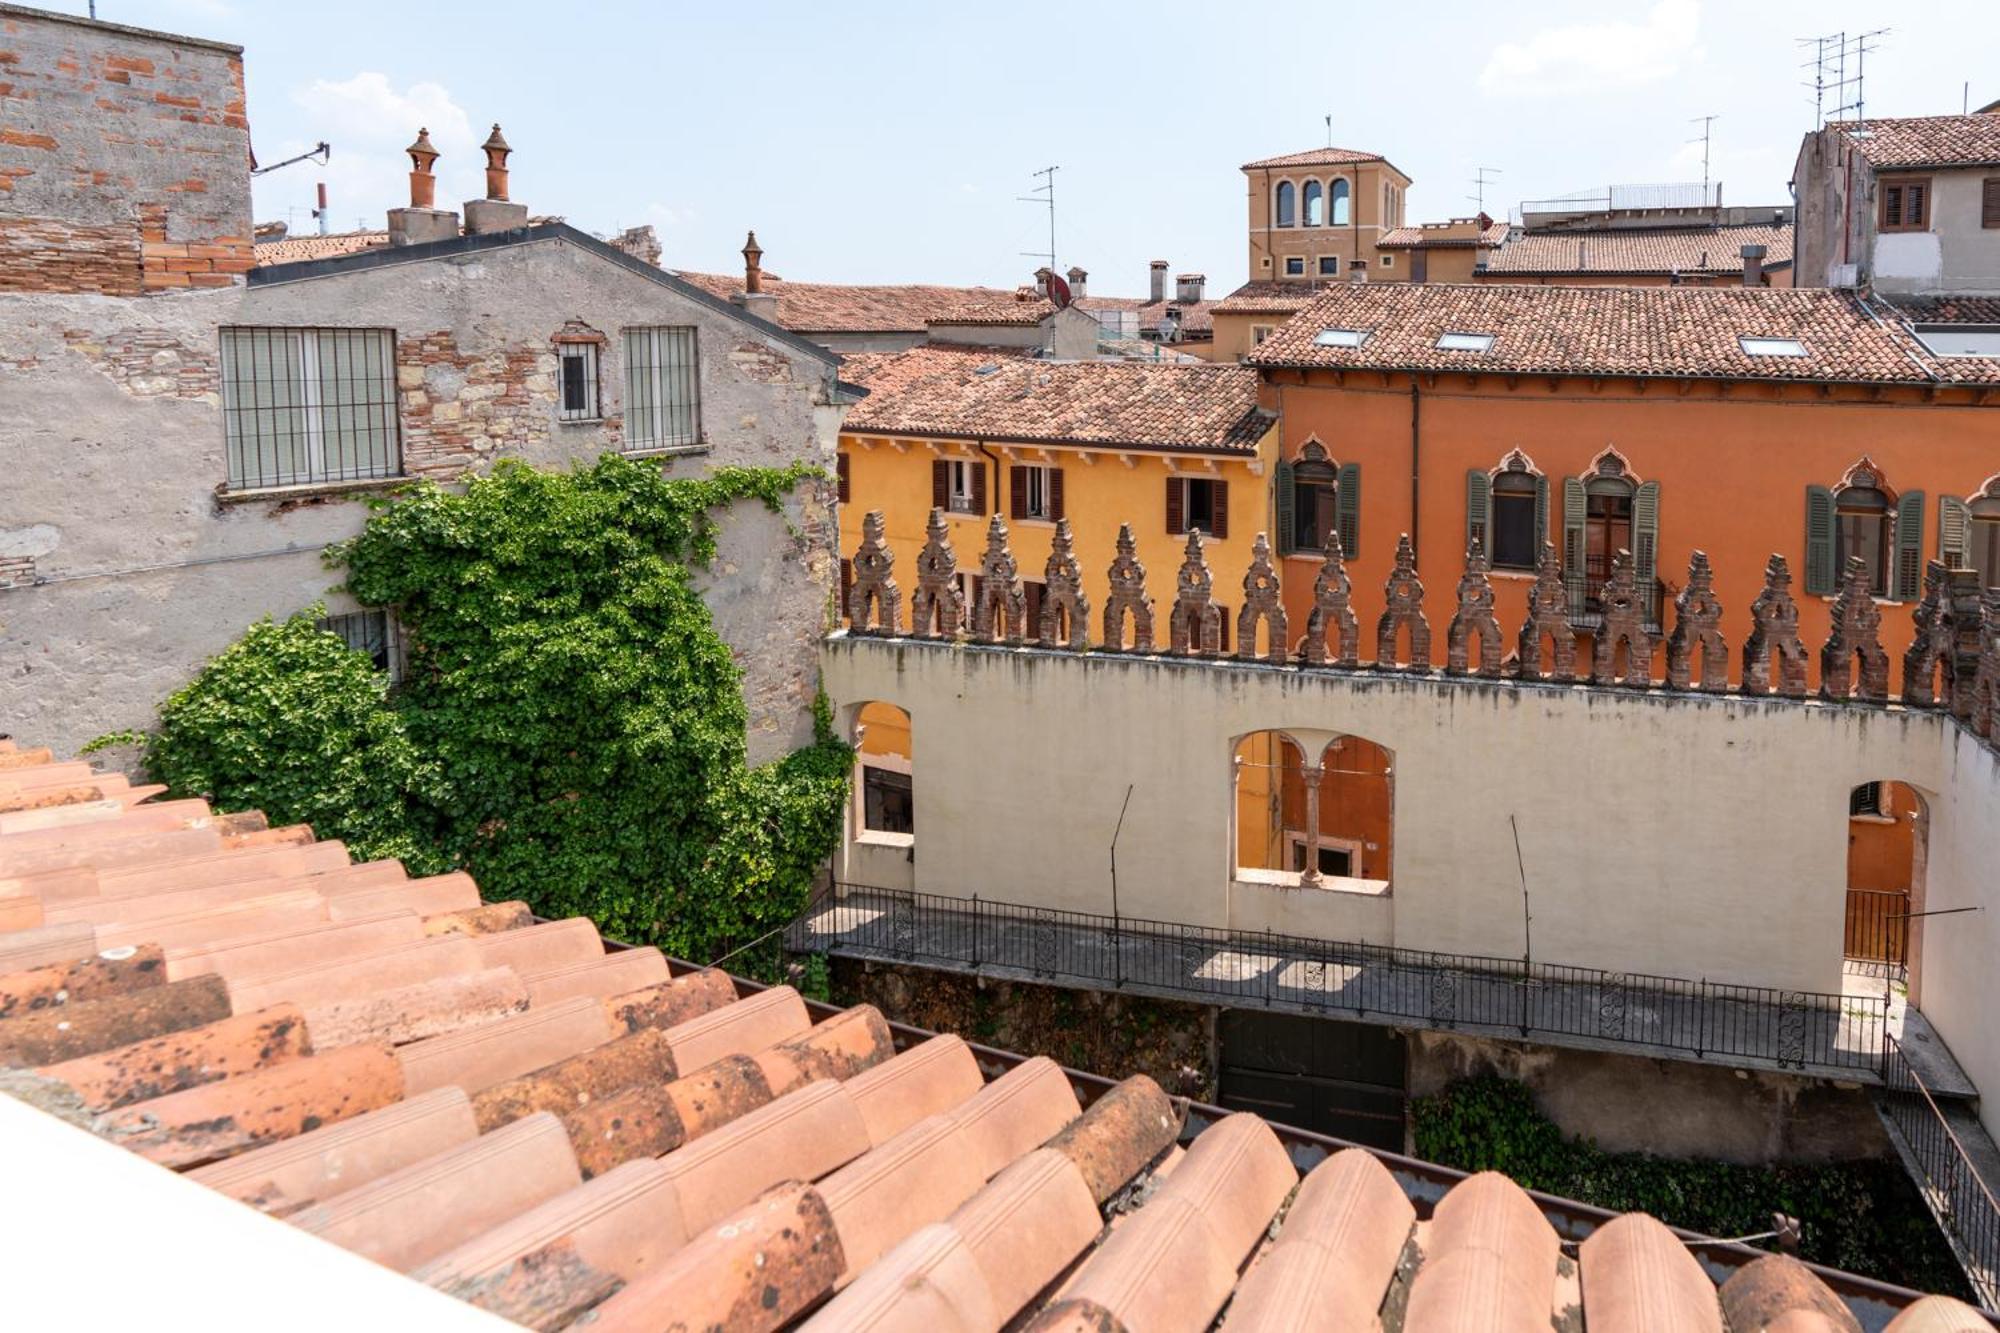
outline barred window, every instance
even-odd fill
[[[566,421],[590,420],[599,418],[597,344],[585,342],[561,343],[558,348],[560,376],[559,419]]]
[[[318,628],[339,636],[349,648],[367,655],[379,671],[387,672],[392,682],[400,679],[401,674],[396,629],[393,617],[384,609],[373,609],[321,618],[317,623]]]
[[[401,464],[393,329],[226,327],[220,332],[228,485],[242,489],[343,481],[400,475]]]
[[[696,330],[688,327],[629,328],[623,333],[626,370],[625,433],[629,450],[699,444],[700,434]]]

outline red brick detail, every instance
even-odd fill
[[[11,130],[0,130],[0,145],[51,151],[57,150],[57,141],[49,135]]]
[[[167,331],[148,327],[136,327],[95,335],[79,330],[65,330],[64,338],[71,350],[83,356],[128,394],[140,397],[164,396],[190,400],[216,399],[220,392],[219,358],[213,348],[186,344]]]
[[[139,240],[132,227],[83,225],[52,218],[0,217],[0,292],[94,293],[108,295],[138,295],[142,290]]]
[[[451,331],[444,330],[398,339],[398,383],[404,426],[404,469],[412,475],[451,476],[501,454],[527,451],[547,440],[551,430],[556,389],[556,355],[553,344],[517,345],[474,353],[462,352]],[[607,421],[604,429],[616,448],[618,424]]]

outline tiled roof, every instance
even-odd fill
[[[940,438],[1084,444],[1123,448],[1251,454],[1272,423],[1257,410],[1258,375],[1247,368],[1202,363],[1054,362],[1016,356],[998,356],[933,345],[894,354],[846,360],[841,376],[870,389],[869,396],[847,414],[841,429],[850,434],[886,433]]]
[[[1328,287],[1249,356],[1251,365],[1403,370],[1794,380],[1843,383],[1925,383],[2000,377],[2000,362],[1967,359],[1950,366],[1926,356],[1848,293],[1827,289],[1399,284],[1375,283]],[[1804,347],[1802,356],[1751,356],[1738,341],[1745,338],[1795,339]],[[1493,343],[1485,352],[1439,349],[1444,334],[1491,334]],[[1314,337],[1328,328],[1360,330],[1367,335],[1358,347],[1320,345]]]
[[[1792,263],[1794,230],[1791,225],[1754,225],[1655,228],[1579,233],[1536,232],[1514,237],[1485,259],[1488,274],[1566,275],[1571,274],[1638,275],[1740,273],[1742,245],[1766,246],[1765,268]]]
[[[1086,312],[1135,311],[1139,316],[1139,326],[1142,332],[1157,335],[1169,321],[1168,313],[1173,311],[1183,334],[1205,335],[1212,332],[1211,312],[1216,302],[1212,301],[1191,302],[1169,301],[1156,302],[1149,299],[1109,297],[1083,297],[1074,303]]]
[[[1898,296],[1878,299],[1881,303],[1894,309],[1903,317],[1914,323],[2000,325],[2000,296],[1943,296],[1931,297]]]
[[[2000,113],[1967,114],[1842,122],[1834,125],[1876,168],[1965,167],[2000,165]]]
[[[1494,1328],[1853,1328],[1836,1291],[1795,1259],[1730,1250],[1734,1273],[1718,1288],[1682,1238],[1643,1213],[1595,1221],[1573,1253],[1533,1197],[1493,1172],[1457,1181],[1431,1167],[1408,1191],[1376,1154],[1340,1149],[1301,1176],[1278,1131],[1243,1112],[1191,1134],[1183,1108],[1144,1075],[1107,1088],[1039,1059],[999,1059],[992,1078],[963,1039],[893,1030],[870,1005],[815,1017],[793,989],[741,987],[716,970],[674,970],[654,949],[607,950],[588,920],[534,923],[521,904],[482,904],[465,875],[408,880],[396,862],[351,864],[343,846],[248,815],[226,816],[0,741],[0,907],[0,1052],[13,1094],[270,1218],[506,1319],[540,1329],[851,1329],[1204,1330],[1228,1305],[1230,1329],[1383,1328],[1409,1333]],[[1936,1296],[1908,1303],[1891,1333],[1985,1327],[1966,1306]],[[298,1304],[266,1311],[271,1327],[310,1319],[314,1271],[254,1275]],[[12,1300],[59,1282],[63,1301],[88,1299],[63,1278],[22,1267],[9,1275]],[[147,1322],[176,1326],[201,1318],[148,1292]],[[249,1281],[215,1248],[210,1283]],[[16,1191],[14,1209],[36,1216],[34,1195]],[[115,1217],[122,1199],[105,1195],[91,1206]]]
[[[1380,154],[1363,151],[1332,147],[1325,147],[1243,163],[1243,170],[1300,166],[1337,165],[1384,161]]]
[[[933,312],[930,322],[944,324],[1010,326],[1020,327],[1037,325],[1057,311],[1055,303],[1047,298],[1016,294],[985,298],[974,298],[951,303]]]
[[[386,230],[360,230],[341,233],[296,235],[273,241],[258,241],[253,248],[254,261],[260,265],[310,261],[336,257],[387,245],[389,236]]]
[[[1010,301],[1011,293],[997,288],[930,285],[889,285],[812,283],[781,280],[766,272],[763,283],[764,292],[777,296],[776,322],[791,331],[811,333],[921,333],[937,312],[972,301]],[[742,290],[742,276],[681,271],[678,276],[720,297],[727,299]]]
[[[1399,227],[1385,233],[1376,243],[1377,248],[1410,248],[1415,249],[1489,247],[1496,246],[1507,239],[1511,226],[1505,221],[1497,221],[1490,224],[1478,236],[1440,236],[1436,230],[1418,226]]]
[[[1246,283],[1215,304],[1212,310],[1227,314],[1291,314],[1309,304],[1324,288],[1319,285],[1303,282],[1250,281]]]

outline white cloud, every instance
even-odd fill
[[[1507,96],[1551,97],[1595,93],[1657,81],[1672,76],[1687,62],[1701,55],[1697,43],[1700,15],[1699,0],[1660,0],[1641,22],[1612,22],[1545,28],[1524,42],[1503,44],[1494,50],[1477,81],[1486,93]]]
[[[330,229],[341,232],[361,224],[380,228],[385,209],[407,204],[409,162],[402,150],[425,128],[439,153],[437,205],[448,209],[484,194],[483,155],[477,149],[485,134],[475,132],[471,118],[443,86],[426,80],[398,90],[382,72],[362,71],[343,81],[320,79],[293,91],[292,99],[305,113],[305,133],[331,143],[332,155],[323,167],[295,167],[271,177],[269,193],[293,207],[310,192],[311,183],[324,180],[329,190]],[[312,147],[310,142],[286,142],[261,156],[276,162]],[[301,211],[294,224],[300,231],[311,227]]]

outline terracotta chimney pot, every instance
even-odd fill
[[[495,123],[488,138],[481,146],[487,157],[486,176],[486,197],[491,200],[508,201],[508,176],[507,161],[512,149],[504,138],[499,124]]]
[[[406,150],[411,159],[412,167],[409,178],[411,208],[431,208],[435,206],[435,178],[432,165],[440,155],[429,140],[427,128],[420,128],[418,137]]]
[[[748,294],[759,294],[762,290],[762,281],[761,258],[763,252],[757,241],[754,230],[750,230],[742,252],[745,263],[744,291]]]

